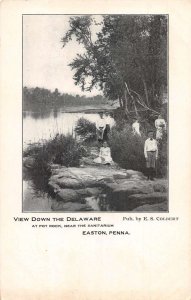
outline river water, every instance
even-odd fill
[[[57,133],[70,134],[74,134],[74,129],[77,122],[79,118],[83,117],[92,122],[96,122],[100,118],[98,113],[86,113],[82,112],[76,113],[77,112],[71,113],[67,113],[59,111],[55,111],[51,110],[53,111],[40,113],[38,112],[26,112],[26,110],[23,114],[23,147],[26,148],[27,144],[37,142],[43,139],[48,139],[55,136]],[[109,120],[111,125],[114,125],[114,120],[110,116]]]
[[[83,117],[87,119],[92,122],[96,122],[100,118],[98,113],[72,112],[68,113],[60,111],[52,110],[48,112],[30,112],[25,111],[23,114],[23,149],[25,149],[28,145],[32,143],[36,143],[44,139],[48,139],[54,137],[58,133],[67,134],[71,134],[75,135],[74,129],[79,118]],[[24,171],[23,182],[23,211],[42,211],[46,212],[51,211],[51,199],[47,192],[37,188],[33,180],[29,176],[25,176],[25,172]],[[97,200],[91,200],[92,206],[92,210],[101,210],[97,204]],[[114,123],[114,121],[112,117],[109,118],[111,127]]]

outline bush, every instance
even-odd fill
[[[120,167],[127,169],[131,169],[141,171],[143,172],[145,168],[144,147],[145,136],[141,136],[135,135],[132,134],[132,130],[130,126],[126,125],[123,129],[119,130],[120,129],[116,126],[113,127],[111,132],[110,135],[109,143],[111,148],[111,152],[113,160],[118,163]]]
[[[144,155],[144,144],[147,137],[142,133],[141,137],[137,135],[133,135],[131,127],[127,125],[123,128],[117,125],[112,128],[110,135],[109,144],[111,148],[111,152],[113,160],[118,163],[120,167],[127,169],[131,169],[143,172],[145,172],[146,168],[146,163]],[[166,176],[167,172],[167,161],[168,163],[167,154],[167,136],[168,135],[164,134],[163,139],[159,144],[158,149],[159,147],[159,157],[157,163],[157,176],[161,177],[162,176]]]
[[[77,124],[75,128],[75,132],[82,138],[86,141],[91,141],[95,140],[96,136],[96,127],[95,123],[91,122],[88,120],[82,117],[77,122]]]
[[[75,166],[79,166],[80,160],[83,154],[83,146],[82,148],[70,134],[66,136],[61,134],[57,134],[54,138],[46,141],[42,144],[38,144],[32,145],[23,152],[23,157],[30,156],[34,158],[34,163],[32,171],[39,175],[50,175],[50,164],[55,163],[63,165],[69,167]]]

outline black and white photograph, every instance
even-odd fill
[[[134,212],[138,213],[151,212],[169,212],[168,189],[168,130],[169,126],[168,109],[168,15],[160,14],[105,14],[99,15],[23,14],[22,19],[22,129],[23,163],[22,212]]]

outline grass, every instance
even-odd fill
[[[80,158],[84,155],[84,150],[82,146],[78,144],[74,138],[70,135],[57,134],[54,138],[44,141],[42,145],[41,143],[31,145],[24,151],[23,156],[26,157],[33,157],[34,161],[32,168],[32,172],[38,175],[50,176],[50,164],[53,163],[62,165],[68,167],[73,167],[79,166],[80,162]]]

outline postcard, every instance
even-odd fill
[[[73,1],[66,3],[44,1],[1,1],[1,46],[0,50],[1,68],[1,127],[0,155],[2,184],[1,189],[1,297],[6,300],[19,299],[40,300],[101,299],[136,299],[167,299],[180,300],[189,299],[191,294],[190,283],[191,276],[190,255],[190,175],[190,115],[191,107],[190,72],[190,1],[155,1],[128,1]]]

